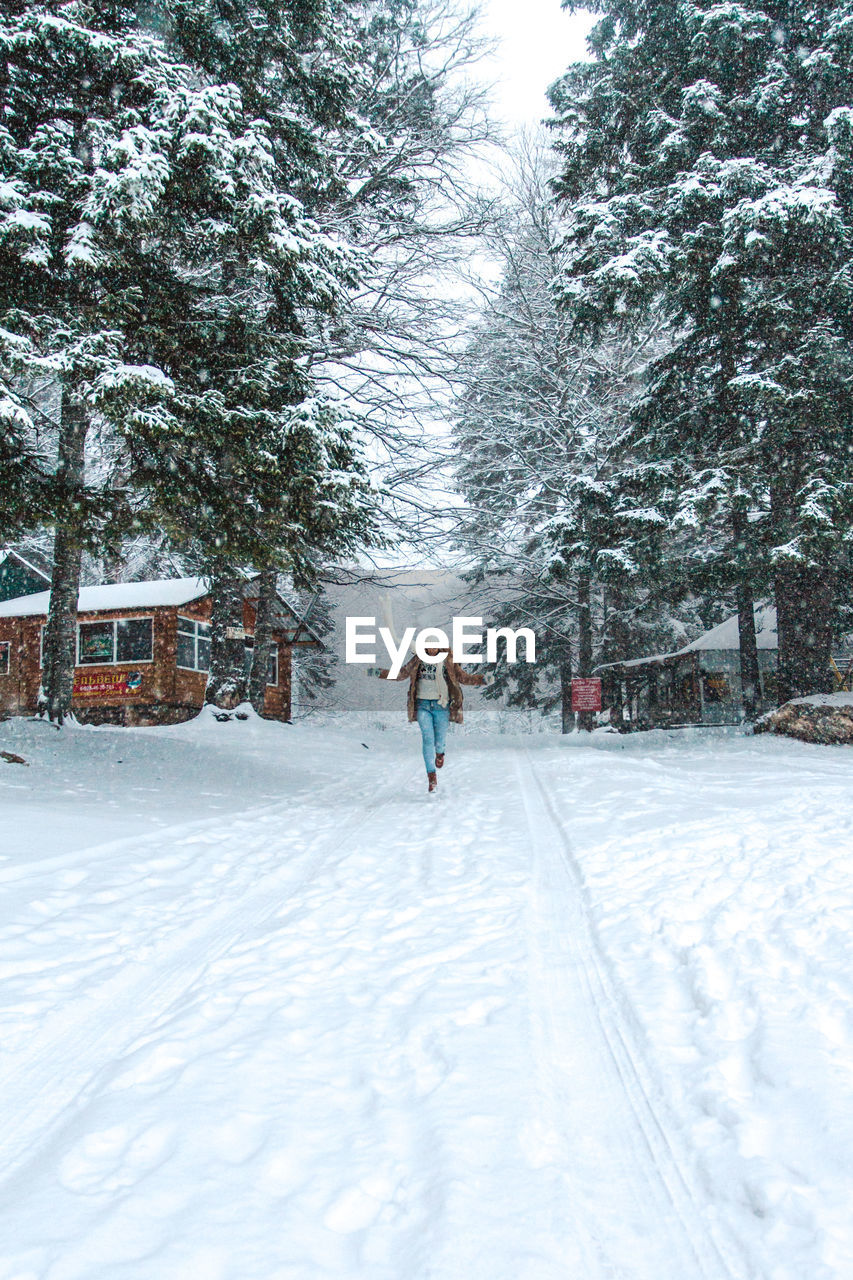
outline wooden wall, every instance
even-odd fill
[[[212,605],[208,597],[180,606],[103,611],[83,614],[80,621],[93,622],[131,617],[153,617],[153,661],[77,666],[74,680],[134,672],[142,677],[138,687],[132,691],[106,692],[74,696],[73,712],[88,723],[109,722],[129,724],[173,723],[190,718],[202,708],[207,680],[206,673],[177,668],[177,615],[209,622]],[[40,629],[47,619],[43,616],[0,619],[0,641],[10,643],[10,674],[0,676],[0,714],[13,715],[33,714],[36,710],[41,679],[40,656]],[[267,687],[263,714],[271,718],[289,721],[291,706],[291,649],[280,632],[273,635],[279,651],[279,685]],[[245,614],[244,621],[250,631],[254,620],[252,613]]]

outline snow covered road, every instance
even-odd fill
[[[568,751],[547,740],[453,739],[439,799],[427,800],[412,736],[209,723],[162,731],[77,731],[56,739],[42,726],[3,726],[4,742],[33,760],[30,771],[1,778],[20,825],[5,827],[0,865],[3,1043],[0,1058],[0,1280],[606,1280],[809,1280],[853,1274],[831,1265],[845,1239],[804,1228],[797,1251],[771,1212],[783,1249],[762,1237],[769,1220],[737,1205],[738,1158],[693,1122],[696,1054],[684,1050],[696,1006],[677,1011],[669,992],[659,1036],[643,993],[662,991],[661,952],[643,952],[656,885],[644,883],[632,930],[629,881],[650,871],[614,798],[634,779],[643,838],[672,810],[682,767],[688,787],[763,758],[795,779],[816,758],[792,744],[738,744],[689,747],[682,766],[671,748]],[[125,809],[105,816],[110,843],[100,843],[97,805],[76,829],[66,824],[95,778],[107,778],[120,749]],[[155,769],[160,803],[156,828],[145,822]],[[41,831],[54,833],[33,855],[26,806]],[[832,785],[850,786],[851,768],[833,755]],[[838,1074],[836,1112],[851,1104],[853,1087]],[[705,1078],[706,1122],[721,1102]],[[200,776],[209,786],[207,817],[196,796]],[[621,859],[598,857],[618,833]],[[840,1195],[851,1169],[837,1169]]]

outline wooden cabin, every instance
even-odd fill
[[[611,717],[627,728],[642,728],[737,724],[743,719],[738,618],[734,615],[675,652],[602,665],[594,672],[603,678],[603,706],[611,708]],[[758,711],[763,712],[776,705],[776,679],[778,652],[776,609],[770,605],[758,605],[755,610],[759,666]]]
[[[212,602],[205,579],[183,578],[82,587],[78,598],[77,651],[72,704],[73,713],[83,722],[143,725],[176,723],[195,716],[203,707],[209,664]],[[43,630],[48,616],[49,590],[0,602],[0,716],[35,714],[41,680]],[[294,646],[322,643],[279,595],[275,605],[264,716],[288,722],[291,714],[291,659]],[[243,593],[243,626],[247,668],[250,661],[258,590],[257,580],[247,579]]]

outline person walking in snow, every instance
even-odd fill
[[[429,661],[424,662],[414,654],[394,678],[399,681],[409,680],[408,701],[408,721],[417,722],[421,731],[423,754],[428,780],[428,792],[433,793],[437,787],[437,770],[444,766],[447,728],[449,722],[462,723],[463,685],[483,686],[486,682],[484,676],[468,672],[455,663],[449,651],[436,647],[424,649]],[[381,669],[378,674],[383,679],[391,679],[388,669]]]

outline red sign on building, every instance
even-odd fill
[[[579,712],[599,712],[602,708],[602,680],[596,676],[587,678],[573,678],[572,683],[572,710]]]
[[[99,697],[104,695],[125,697],[137,693],[142,683],[141,673],[134,671],[122,672],[93,672],[76,674],[73,687],[73,698]]]

